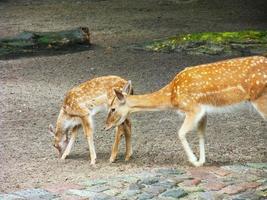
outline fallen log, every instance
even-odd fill
[[[74,29],[55,32],[31,32],[27,31],[23,32],[16,36],[11,38],[0,38],[0,58],[4,58],[12,56],[21,55],[28,55],[33,53],[37,53],[50,51],[57,50],[63,50],[70,49],[70,47],[79,47],[77,46],[90,47],[90,33],[88,27],[80,27]]]

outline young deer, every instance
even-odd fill
[[[117,98],[112,104],[106,123],[106,130],[115,125],[118,126],[128,117],[129,113],[139,111],[172,109],[181,111],[185,113],[185,119],[178,133],[181,142],[189,160],[194,166],[202,166],[205,161],[204,137],[207,120],[207,113],[227,108],[227,107],[247,101],[251,103],[264,118],[267,119],[267,58],[259,56],[251,56],[253,57],[238,58],[207,64],[187,68],[181,72],[167,85],[158,91],[150,94],[138,95],[128,95],[116,90],[115,91]],[[192,151],[186,139],[186,134],[196,127],[199,138],[200,155],[198,160]]]
[[[107,110],[109,106],[114,99],[115,98],[114,89],[118,90],[122,90],[122,92],[127,94],[133,91],[127,90],[127,81],[117,76],[104,76],[87,81],[70,90],[65,97],[63,105],[61,109],[57,120],[55,132],[52,125],[49,126],[50,133],[54,136],[54,146],[59,152],[60,159],[65,159],[69,154],[76,137],[78,129],[82,126],[84,133],[87,138],[89,146],[91,160],[91,164],[95,164],[96,156],[93,138],[93,131],[94,127],[93,120],[93,116],[100,111]],[[119,124],[116,128],[115,139],[112,149],[112,153],[110,158],[110,162],[114,162],[116,158],[121,137],[124,133],[126,142],[126,154],[125,161],[129,160],[132,154],[131,139],[131,121],[127,118],[124,122]],[[71,137],[69,141],[68,137],[68,132],[71,131]]]

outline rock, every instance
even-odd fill
[[[176,188],[178,189],[169,190],[163,193],[162,196],[165,197],[180,198],[185,196],[189,194],[182,189],[180,188]]]

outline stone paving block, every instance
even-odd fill
[[[63,194],[58,197],[52,200],[90,200],[89,197],[83,197],[71,195],[70,195]]]
[[[224,183],[219,181],[215,181],[217,182],[209,182],[202,185],[204,186],[202,186],[205,190],[212,191],[218,191],[227,186],[228,185]]]
[[[126,183],[123,181],[115,181],[113,180],[109,182],[105,185],[109,185],[111,187],[119,189],[126,188],[128,187],[128,183]]]
[[[220,167],[223,169],[234,172],[235,173],[243,174],[249,171],[250,168],[248,166],[240,165],[239,165],[235,164],[237,165],[232,165]]]
[[[26,198],[28,200],[35,200],[44,199],[42,200],[46,199],[49,200],[47,199],[52,199],[56,197],[57,196],[43,189],[25,189],[27,190],[23,190],[12,193],[12,194],[17,195],[21,197]]]
[[[83,185],[88,186],[102,185],[107,183],[109,181],[106,180],[98,179],[96,180],[86,180],[82,182]]]
[[[131,199],[141,193],[141,191],[139,190],[125,190],[127,191],[123,191],[121,194],[121,196],[122,196],[128,199]]]
[[[223,177],[228,175],[232,173],[228,170],[226,170],[222,168],[216,168],[212,170],[213,173],[219,176]]]
[[[145,193],[140,193],[142,194],[138,195],[137,200],[144,200],[153,199],[154,195],[152,194],[151,194],[144,192]]]
[[[133,183],[129,185],[128,189],[131,190],[137,190],[141,189],[145,187],[146,186],[140,183]]]
[[[161,186],[152,186],[154,185],[151,186],[143,189],[143,191],[144,191],[155,196],[157,196],[167,190],[165,189],[167,188],[165,188]]]
[[[267,171],[267,163],[247,163],[246,165],[249,167],[257,169],[266,169]]]
[[[163,168],[161,169],[157,169],[156,172],[157,173],[164,175],[181,175],[185,173],[183,170],[172,168]]]
[[[199,198],[196,200],[231,200],[228,198],[224,196],[226,195],[222,194],[219,194],[215,192],[207,191],[209,192],[204,192],[199,194]]]
[[[249,192],[245,192],[241,194],[237,195],[231,197],[232,200],[262,200],[262,199],[259,195],[254,192],[256,191],[247,191]]]
[[[179,187],[183,189],[187,192],[189,193],[196,192],[202,192],[205,190],[200,186],[194,186],[190,187],[180,186],[179,184]]]
[[[24,200],[26,199],[17,195],[11,194],[0,194],[0,199],[3,200]]]
[[[246,189],[238,185],[230,185],[226,187],[221,190],[223,193],[231,195],[239,193],[245,191]]]
[[[201,180],[199,179],[194,179],[190,180],[185,180],[182,184],[182,185],[187,187],[194,186],[195,186],[201,183]]]
[[[153,184],[153,186],[158,186],[162,187],[166,189],[169,189],[174,187],[177,186],[176,182],[174,182],[170,180],[164,180],[166,181],[161,181]]]
[[[86,187],[77,184],[65,183],[60,183],[56,184],[50,185],[44,187],[44,189],[52,193],[61,194],[65,192],[70,189],[83,189]]]
[[[265,199],[263,200],[267,199],[267,189],[265,190],[256,191],[256,194],[260,197],[262,198],[260,199]]]
[[[117,197],[113,197],[103,193],[97,193],[96,195],[90,198],[90,200],[118,200],[118,198]]]
[[[168,177],[169,180],[176,183],[177,184],[178,184],[186,180],[193,180],[194,178],[184,174],[179,176],[174,176]]]
[[[115,188],[110,188],[110,189],[103,192],[104,193],[106,194],[114,197],[120,194],[121,192],[122,191]]]
[[[260,186],[262,184],[258,182],[246,182],[239,185],[239,186],[243,187],[245,190],[250,189],[254,189]]]
[[[85,190],[88,190],[89,191],[98,193],[103,192],[110,189],[110,186],[102,185],[94,185],[96,186],[89,187]]]
[[[67,191],[66,194],[79,196],[82,197],[90,197],[90,198],[95,196],[95,195],[98,193],[87,190],[81,190],[71,189]]]
[[[211,170],[214,168],[210,169],[212,168],[198,167],[200,168],[194,168],[189,170],[190,175],[194,178],[196,179],[205,180],[216,180],[217,178],[212,172]]]
[[[125,176],[121,177],[121,181],[122,180],[126,182],[131,183],[139,181],[141,179],[139,177],[131,176]]]
[[[146,177],[136,183],[147,185],[151,185],[155,183],[159,182],[160,179],[157,177],[149,176],[151,177]]]
[[[188,193],[182,189],[181,188],[177,188],[177,189],[168,190],[160,195],[163,197],[178,198],[184,197],[184,196],[188,195]]]

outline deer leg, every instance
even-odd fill
[[[186,116],[181,128],[180,129],[178,133],[179,137],[179,138],[182,144],[187,156],[189,161],[195,166],[200,166],[200,164],[197,160],[197,159],[192,150],[190,147],[189,143],[187,142],[186,135],[189,131],[193,130],[193,129],[198,122],[199,121],[196,113],[186,113]],[[202,118],[201,116],[200,120]]]
[[[94,143],[93,138],[93,122],[91,116],[87,117],[89,116],[85,116],[81,118],[82,120],[83,129],[88,141],[89,148],[91,161],[91,164],[94,165],[96,161],[96,156]]]
[[[61,158],[62,159],[64,160],[69,154],[74,143],[78,132],[79,126],[74,126],[76,127],[72,128],[71,133],[71,137],[69,142]]]
[[[199,138],[199,152],[200,150],[199,165],[202,166],[205,162],[205,134],[207,121],[207,117],[205,114],[199,122],[197,127],[197,131]]]
[[[127,118],[123,124],[124,128],[124,131],[126,143],[126,150],[125,161],[129,161],[129,160],[132,155],[132,151],[131,136],[132,132],[131,131],[131,123],[130,119]]]
[[[267,119],[267,88],[265,88],[265,89],[260,97],[259,96],[256,100],[252,101],[253,106],[256,108],[256,109],[266,121]]]
[[[111,163],[115,162],[118,152],[119,148],[119,144],[120,144],[121,137],[123,134],[123,125],[120,125],[115,128],[116,129],[115,134],[115,139],[114,143],[112,147],[112,151],[110,159],[110,163]]]

